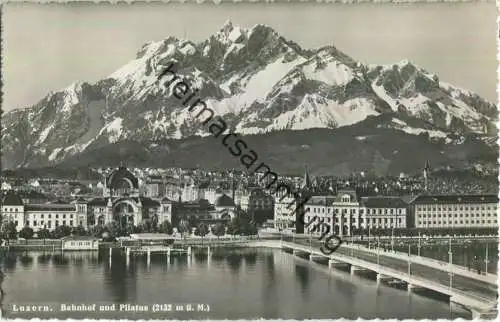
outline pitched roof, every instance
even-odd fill
[[[75,205],[69,204],[29,204],[25,206],[25,210],[28,211],[55,211],[53,212],[62,211],[75,211],[76,209]]]
[[[227,195],[225,194],[222,195],[216,199],[215,206],[220,207],[231,207],[235,205],[233,199]]]
[[[139,197],[141,202],[142,202],[143,206],[150,207],[159,207],[160,205],[161,204],[157,201],[147,197]]]
[[[419,196],[413,200],[413,204],[471,204],[476,203],[480,204],[483,203],[498,203],[499,199],[497,195],[489,194],[485,194],[483,195],[423,195]]]
[[[307,170],[307,168],[305,168],[305,171],[303,179],[301,185],[301,189],[307,189],[311,187],[311,180]]]
[[[19,195],[12,191],[8,191],[2,201],[3,206],[4,205],[13,206],[22,206],[23,204],[23,202]]]
[[[361,202],[365,207],[370,208],[405,208],[407,207],[407,203],[402,200],[401,198],[397,197],[362,197]]]
[[[107,205],[107,198],[94,198],[88,202],[88,205],[100,206],[104,206]]]

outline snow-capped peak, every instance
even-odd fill
[[[406,59],[394,64],[383,66],[368,66],[358,62],[331,45],[307,51],[289,40],[284,39],[273,28],[260,24],[247,28],[240,28],[228,20],[221,28],[206,40],[198,43],[172,37],[145,43],[136,57],[106,78],[94,84],[77,82],[44,98],[33,108],[20,112],[6,112],[6,126],[2,132],[2,143],[13,144],[22,141],[31,154],[19,154],[15,148],[6,151],[15,158],[19,155],[33,155],[33,160],[17,160],[13,163],[60,160],[75,153],[101,145],[126,140],[141,142],[169,138],[180,138],[206,134],[205,130],[195,126],[196,122],[179,100],[172,97],[172,88],[167,89],[157,82],[158,75],[172,60],[178,63],[177,72],[197,90],[196,96],[204,100],[217,116],[223,116],[235,131],[242,134],[265,133],[270,131],[346,127],[388,114],[408,123],[397,125],[406,133],[416,135],[425,131],[435,137],[457,132],[491,136],[497,132],[493,121],[498,118],[495,106],[476,95],[442,82],[436,77]],[[19,133],[31,133],[31,137],[18,139]],[[62,115],[49,124],[45,121],[55,116]],[[15,127],[29,127],[28,129],[15,130]]]

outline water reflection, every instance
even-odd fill
[[[246,266],[250,268],[251,267],[255,267],[257,260],[257,252],[256,252],[253,251],[248,253],[248,252],[243,255],[245,262]]]
[[[24,268],[28,268],[33,265],[33,257],[27,254],[22,254],[20,257],[20,262],[21,264]]]
[[[3,286],[4,278],[4,274],[1,268],[1,264],[0,267],[0,312],[4,312],[3,304],[4,298],[4,293]]]
[[[238,275],[239,272],[241,267],[242,262],[242,258],[241,254],[236,253],[233,253],[226,255],[226,259],[228,266],[230,269],[232,274],[234,275]]]
[[[177,254],[170,256],[170,265],[165,254],[151,254],[149,266],[146,254],[132,254],[127,262],[125,252],[114,250],[110,258],[108,251],[96,252],[57,252],[7,253],[0,260],[0,273],[10,272],[0,286],[3,296],[0,304],[8,308],[13,303],[32,303],[38,299],[48,302],[58,303],[68,301],[75,303],[93,301],[97,303],[143,303],[191,301],[195,303],[206,303],[217,309],[209,314],[187,316],[187,312],[169,315],[169,319],[192,319],[205,318],[216,319],[285,318],[289,319],[357,317],[360,313],[363,318],[384,317],[412,317],[417,318],[430,312],[434,318],[450,316],[448,304],[420,297],[409,299],[406,291],[393,290],[357,276],[352,278],[349,273],[338,271],[333,272],[323,265],[304,260],[278,250],[262,249],[232,249],[214,248],[209,258],[204,250],[195,250],[189,259],[186,254]],[[132,316],[118,312],[105,318],[132,318]],[[146,315],[138,318],[168,318],[160,315],[154,317]],[[210,260],[215,269],[207,270]],[[52,317],[66,318],[74,316],[64,316],[59,314]],[[102,317],[97,313],[89,319]]]
[[[300,285],[301,291],[301,292],[304,296],[308,296],[309,286],[308,288],[309,280],[309,268],[301,264],[296,264],[295,267],[295,274]]]
[[[64,256],[66,255],[61,253],[57,253],[52,255],[52,261],[55,266],[60,269],[64,268],[68,268],[70,262],[68,258],[68,257]]]
[[[38,263],[46,265],[47,264],[51,261],[52,255],[49,253],[42,253],[37,256],[37,259]]]
[[[278,309],[276,306],[276,300],[278,297],[278,286],[274,258],[273,254],[265,254],[262,258],[264,262],[262,273],[264,277],[262,280],[263,284],[262,291],[262,295],[264,299],[264,315],[271,317],[278,317]],[[257,260],[257,255],[256,253],[254,259]]]
[[[121,254],[116,252],[112,254],[111,259],[112,265],[104,270],[104,282],[110,294],[114,302],[119,303],[126,303],[135,300],[135,295],[136,271],[134,268],[128,269],[125,264],[125,257]]]

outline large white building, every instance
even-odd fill
[[[280,230],[286,230],[295,228],[296,213],[295,212],[296,206],[296,202],[294,197],[287,196],[275,197],[274,208],[274,227]]]
[[[412,206],[414,221],[414,226],[418,228],[450,228],[479,227],[498,227],[497,214],[499,197],[495,195],[424,195],[418,197],[412,201]]]
[[[311,234],[319,235],[325,232],[334,233],[339,236],[347,236],[353,234],[353,229],[384,228],[407,228],[407,205],[401,198],[395,197],[359,197],[354,190],[340,190],[336,195],[320,196],[312,196],[305,205],[305,215],[304,217],[306,226],[312,221],[314,222],[304,229],[306,234],[310,232],[315,223],[321,223],[322,229],[317,229]]]
[[[14,222],[18,231],[25,227],[30,227],[36,232],[42,228],[46,228],[52,230],[59,225],[63,225],[71,227],[77,227],[80,225],[87,228],[87,211],[85,202],[76,201],[70,204],[24,204],[20,197],[15,192],[9,191],[2,201],[1,209],[1,217],[3,222]]]
[[[153,219],[160,223],[166,220],[172,221],[172,201],[167,198],[156,200],[141,195],[138,178],[124,167],[120,167],[111,173],[105,180],[105,184],[101,196],[88,201],[79,199],[67,204],[49,203],[41,204],[25,203],[16,192],[11,191],[7,192],[0,205],[0,214],[3,222],[11,221],[15,223],[18,231],[25,227],[30,227],[36,232],[43,228],[52,230],[61,225],[72,227],[81,226],[85,228],[96,225],[104,225],[114,222],[118,222],[123,225],[130,224],[137,226],[145,219]]]

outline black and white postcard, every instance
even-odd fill
[[[498,203],[497,10],[494,1],[407,2],[347,1],[188,1],[178,2],[95,3],[91,2],[45,3],[13,2],[2,5],[0,233],[0,313],[6,319],[248,320],[465,319],[493,320],[497,318],[498,284]]]

